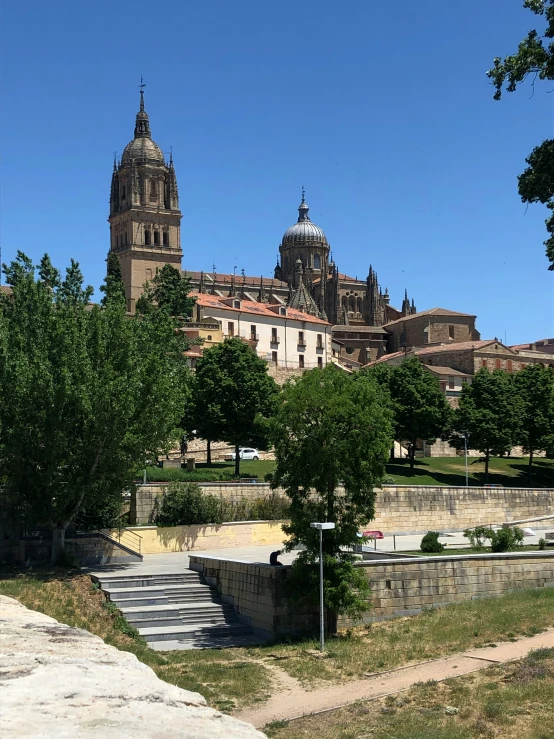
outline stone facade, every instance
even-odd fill
[[[466,528],[479,525],[496,524],[554,513],[554,489],[408,486],[388,486],[376,491],[376,516],[371,524],[372,528],[381,530],[388,535],[404,533],[425,533],[430,530],[462,531]],[[236,500],[268,497],[272,492],[269,483],[244,484],[240,483],[202,483],[201,487],[205,493]],[[136,523],[150,523],[155,498],[163,492],[165,485],[138,486],[131,500],[131,522]],[[283,495],[282,491],[276,490],[277,494]]]
[[[554,552],[518,552],[502,554],[485,554],[458,556],[396,558],[368,561],[359,564],[364,570],[371,586],[370,608],[361,621],[368,622],[419,614],[423,609],[481,598],[498,596],[516,589],[554,587]],[[291,603],[287,594],[287,581],[291,568],[232,561],[191,554],[190,568],[203,573],[210,583],[217,586],[223,598],[233,605],[238,615],[257,634],[267,639],[318,631],[318,611],[310,606]],[[338,623],[340,629],[349,626],[354,622],[342,616]]]
[[[412,347],[443,343],[453,343],[480,340],[480,335],[475,326],[476,316],[455,312],[440,308],[435,308],[405,316],[384,325],[389,334],[389,351],[394,352],[404,347]]]

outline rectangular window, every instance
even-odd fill
[[[454,339],[454,329],[455,329],[454,325],[449,325],[448,330],[449,328],[449,337],[450,339]]]
[[[149,230],[145,230],[144,235],[144,241],[145,245],[150,245],[150,241],[151,237],[150,232]]]
[[[448,387],[451,391],[452,390],[455,388],[455,384],[454,377],[449,377],[448,380]]]
[[[277,334],[277,330],[276,328],[272,328],[271,333],[271,343],[275,344],[278,340]]]
[[[495,361],[495,365],[496,369],[501,369],[501,359],[496,359]]]
[[[444,393],[446,393],[447,384],[446,381],[441,380],[440,383],[441,391]]]
[[[318,356],[317,360],[318,368],[323,368],[323,358],[320,356]]]
[[[154,245],[159,245],[160,241],[159,235],[159,231],[155,231],[154,234]]]
[[[487,360],[482,358],[481,363],[482,368],[487,368]]]
[[[305,346],[304,336],[304,332],[303,331],[299,331],[298,334],[298,345],[301,346]]]
[[[304,368],[304,356],[305,355],[301,354],[299,356],[299,368]]]
[[[272,363],[276,365],[277,365],[278,360],[277,357],[277,353],[278,352],[274,351],[272,353]]]
[[[252,341],[256,341],[257,340],[256,325],[251,325],[250,329],[251,335],[251,339]]]
[[[228,336],[234,336],[234,322],[228,322]]]
[[[162,237],[163,242],[163,246],[169,246],[169,233],[164,231]]]
[[[513,365],[512,360],[507,360],[507,370],[508,372],[512,372],[513,370]]]
[[[318,349],[322,349],[323,347],[323,345],[322,334],[317,334],[317,339],[316,346]]]

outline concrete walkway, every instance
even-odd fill
[[[314,690],[307,690],[296,680],[275,666],[263,661],[264,666],[269,669],[277,684],[277,690],[264,706],[256,706],[239,711],[233,715],[260,728],[273,721],[298,719],[303,716],[337,709],[360,700],[373,700],[410,689],[414,684],[431,680],[440,681],[474,672],[494,664],[500,664],[525,657],[530,651],[544,647],[554,648],[554,628],[542,633],[513,642],[500,643],[495,647],[471,650],[451,656],[371,675],[366,679],[332,685]]]

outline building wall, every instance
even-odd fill
[[[475,328],[475,316],[444,316],[422,315],[409,317],[397,323],[387,325],[386,327],[390,334],[389,347],[390,351],[397,351],[403,346],[422,346],[435,343],[461,342],[466,341],[477,340],[481,337]]]
[[[197,306],[203,317],[212,317],[221,322],[223,336],[235,335],[250,341],[253,330],[257,338],[255,345],[257,355],[271,363],[275,352],[278,365],[287,368],[298,368],[300,364],[300,356],[304,356],[304,368],[317,367],[319,357],[323,368],[331,359],[331,326],[327,324],[320,324],[307,321],[299,321],[279,316],[276,312],[274,316],[256,315],[238,310],[229,310]],[[298,345],[299,331],[304,333],[305,346]],[[272,341],[272,329],[276,329],[277,343]],[[322,348],[318,348],[318,334],[322,340]],[[233,324],[233,334],[231,334],[229,323]]]
[[[376,515],[371,527],[387,534],[402,533],[425,533],[429,530],[439,530],[460,531],[472,526],[506,522],[554,513],[554,489],[546,489],[416,486],[388,486],[376,491]],[[226,483],[207,483],[200,485],[205,493],[222,496],[234,500],[269,497],[272,493],[269,483],[244,484]],[[139,486],[131,499],[131,523],[151,523],[151,516],[156,496],[163,493],[164,485]],[[282,491],[275,492],[282,495]]]
[[[513,590],[554,586],[554,552],[526,552],[518,553],[406,558],[368,561],[357,565],[364,569],[371,586],[369,609],[361,621],[368,622],[419,614],[423,609],[487,597],[496,597]],[[231,561],[197,555],[191,555],[190,568],[202,572],[211,584],[216,585],[225,600],[233,605],[239,617],[261,636],[270,639],[276,637],[317,631],[318,625],[318,611],[308,606],[291,602],[287,594],[287,582],[292,568]],[[351,625],[353,621],[343,616],[339,620],[339,628]]]

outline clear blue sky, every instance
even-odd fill
[[[98,288],[104,276],[108,237],[108,199],[113,156],[132,138],[141,73],[146,81],[146,103],[154,138],[166,153],[172,145],[179,183],[185,268],[232,272],[234,264],[252,274],[271,275],[283,231],[296,220],[301,187],[304,183],[312,219],[325,230],[341,272],[364,278],[371,262],[398,307],[406,287],[420,309],[440,306],[477,314],[481,336],[516,343],[554,335],[553,272],[548,272],[544,249],[546,208],[537,204],[526,209],[517,195],[517,178],[531,149],[553,133],[553,98],[543,85],[532,98],[529,86],[495,103],[485,74],[494,56],[512,52],[537,19],[522,7],[524,0],[396,0],[322,0],[254,0],[77,2],[73,0],[19,0],[2,4],[2,153],[1,228],[3,261],[9,261],[20,248],[37,261],[46,250],[57,266],[65,266],[73,256],[80,262],[87,281]]]

